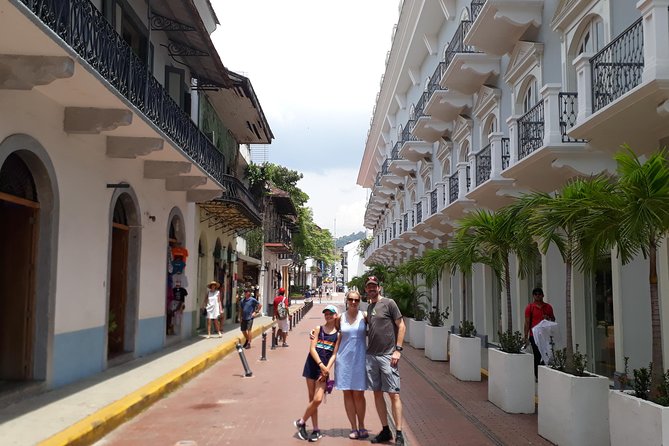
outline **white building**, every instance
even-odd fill
[[[399,22],[395,26],[357,182],[372,191],[363,222],[375,235],[364,262],[397,263],[422,254],[427,249],[445,245],[458,219],[473,208],[499,209],[519,193],[533,190],[554,191],[572,177],[616,170],[612,156],[624,142],[640,152],[649,152],[666,143],[669,132],[669,8],[665,0],[525,0],[511,2],[503,0],[406,0],[400,3]],[[591,275],[576,274],[573,280],[574,341],[588,354],[590,370],[611,377],[624,369],[624,357],[630,356],[630,369],[647,365],[650,360],[650,317],[647,261],[641,258],[623,267],[614,255]],[[444,273],[439,285],[442,307],[450,306],[452,326],[465,319],[473,320],[480,335],[494,344],[499,326],[505,326],[498,288],[489,268],[477,264],[471,277]],[[564,263],[555,248],[542,257],[534,276],[520,281],[515,274],[511,285],[514,327],[521,327],[532,287],[542,286],[559,322],[565,322]],[[664,243],[659,259],[662,321],[669,321],[669,251]],[[669,357],[669,330],[663,330],[664,360]],[[462,284],[469,290],[463,300]]]
[[[209,37],[218,22],[208,0],[173,0],[148,2],[137,0],[0,0],[0,277],[5,285],[0,295],[0,381],[42,382],[50,388],[78,380],[121,362],[156,350],[193,333],[205,283],[217,277],[227,290],[232,285],[237,267],[236,231],[261,223],[247,190],[239,178],[245,161],[239,159],[239,144],[269,144],[273,138],[247,78],[226,71]],[[186,310],[179,330],[172,330],[168,309],[170,290],[178,279],[187,291]],[[177,249],[186,264],[170,262]],[[237,221],[229,221],[236,208],[243,214]],[[217,204],[227,210],[219,212],[206,210]]]
[[[343,248],[344,263],[343,274],[343,281],[345,286],[354,277],[361,277],[365,272],[368,269],[363,262],[358,252],[359,251],[360,239],[347,244]]]

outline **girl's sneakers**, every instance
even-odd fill
[[[294,426],[298,429],[297,433],[299,438],[303,440],[310,440],[310,436],[308,434],[306,430],[306,424],[299,419],[298,419],[293,422]]]
[[[321,430],[314,430],[309,438],[309,442],[315,442],[322,438],[323,436],[320,431]]]

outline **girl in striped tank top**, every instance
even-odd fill
[[[298,436],[302,439],[314,442],[322,437],[318,425],[318,408],[324,397],[327,382],[330,378],[330,372],[334,364],[341,336],[335,325],[335,317],[338,309],[333,305],[327,305],[323,311],[325,319],[325,324],[316,328],[315,332],[319,334],[311,341],[309,354],[304,364],[303,375],[306,379],[310,402],[305,411],[303,417],[295,421],[294,425],[298,430]],[[310,417],[312,421],[313,431],[310,436],[306,430],[306,422]]]

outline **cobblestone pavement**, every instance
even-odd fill
[[[96,445],[168,445],[193,446],[243,444],[248,446],[269,444],[284,445],[305,443],[296,436],[292,422],[301,416],[307,403],[306,385],[301,373],[308,348],[308,332],[323,321],[321,310],[325,304],[317,304],[289,334],[289,347],[270,350],[268,336],[267,361],[260,361],[261,342],[255,341],[252,349],[245,351],[253,373],[253,377],[245,377],[238,353],[233,353],[101,440]],[[550,445],[536,433],[536,415],[508,415],[487,401],[487,382],[473,383],[460,382],[448,373],[448,363],[431,361],[424,357],[423,351],[406,347],[401,364],[402,386],[406,441],[411,445]],[[361,444],[359,440],[348,440],[350,426],[345,414],[342,393],[334,390],[319,410],[319,425],[325,436],[318,442],[327,445]],[[367,393],[367,428],[376,433],[381,428],[371,393]]]

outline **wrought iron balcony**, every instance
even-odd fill
[[[389,172],[389,167],[390,159],[386,158],[386,159],[383,163],[381,169],[381,176],[387,175]]]
[[[394,240],[397,236],[397,223],[395,222],[393,222],[392,227],[392,237]]]
[[[391,160],[398,160],[402,159],[399,154],[399,152],[403,143],[402,141],[397,141],[393,147],[393,148],[391,152]]]
[[[430,91],[427,88],[421,95],[417,103],[416,103],[414,111],[415,111],[415,118],[416,120],[424,116],[425,116],[424,111],[425,106],[429,99],[431,95]]]
[[[224,156],[200,130],[154,77],[149,75],[147,67],[121,37],[90,0],[20,0],[41,21],[53,31],[67,44],[90,66],[147,117],[179,147],[191,161],[195,163],[222,185],[226,180]]]
[[[411,131],[415,124],[415,119],[410,119],[407,123],[405,127],[403,128],[401,136],[402,140],[401,139],[402,143],[409,141],[419,141],[420,139],[412,134]]]
[[[430,215],[434,215],[437,211],[438,207],[438,198],[437,188],[436,188],[430,192]]]
[[[475,155],[476,165],[476,185],[478,186],[482,184],[490,178],[491,170],[491,145],[489,144]]]
[[[518,120],[518,160],[522,159],[532,153],[543,145],[544,135],[544,109],[543,102],[541,99],[537,104]]]
[[[466,167],[466,187],[467,191],[471,190],[471,182],[470,167],[468,164]]]
[[[223,175],[223,183],[224,190],[221,197],[200,204],[200,206],[206,214],[211,225],[217,226],[222,229],[234,230],[241,232],[260,226],[262,223],[261,211],[257,203],[259,202],[258,198],[253,196],[245,184],[235,177],[230,175]]]
[[[509,167],[510,161],[510,139],[508,138],[502,138],[501,142],[502,144],[502,151],[501,149],[502,157],[502,170],[503,170]]]
[[[403,222],[404,231],[407,231],[409,227],[408,225],[409,221],[409,219],[408,212],[404,214],[403,214],[402,218]]]
[[[461,53],[479,53],[473,45],[466,45],[464,42],[464,38],[471,27],[473,21],[463,20],[456,30],[445,52],[445,64],[446,68],[449,66],[456,54]]]
[[[640,18],[616,38],[591,58],[592,92],[592,107],[594,113],[615,100],[641,83],[644,64],[643,31],[642,19]],[[666,45],[666,42],[658,42],[657,45]]]
[[[452,174],[449,178],[449,203],[453,203],[458,199],[459,193],[459,188],[458,171]]]
[[[559,95],[559,100],[560,132],[562,136],[562,142],[567,143],[580,143],[585,142],[585,140],[572,138],[567,134],[568,130],[572,128],[576,123],[578,111],[578,106],[577,93],[561,92]]]
[[[471,17],[471,21],[474,22],[478,16],[486,2],[486,0],[473,0],[470,5]]]
[[[429,93],[428,100],[434,92],[442,88],[440,84],[442,78],[447,66],[445,61],[441,61],[437,66],[428,83],[427,89]]]
[[[416,204],[416,223],[418,224],[422,222],[422,201],[418,201]]]

